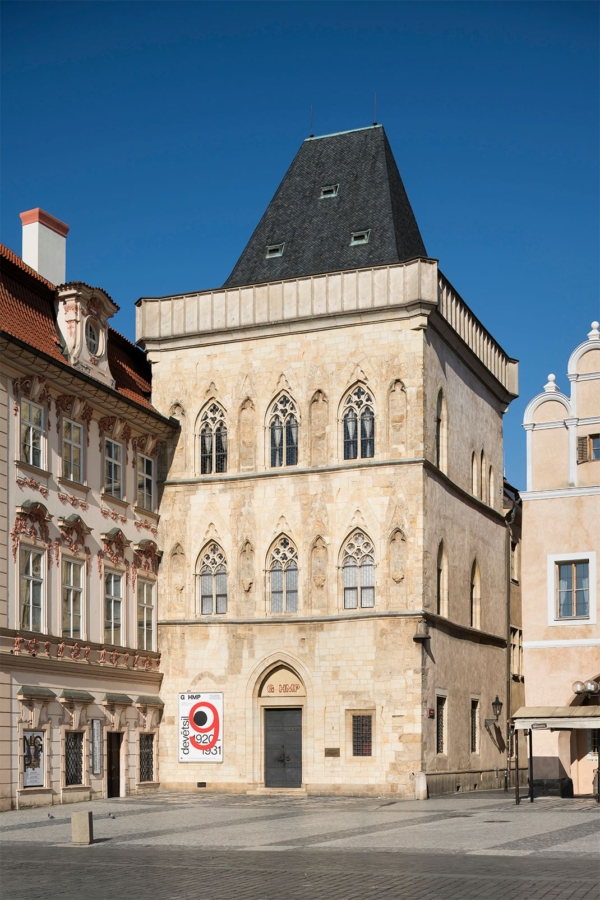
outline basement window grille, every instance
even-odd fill
[[[79,785],[83,783],[83,732],[66,732],[65,751],[65,781],[67,786],[74,785]]]
[[[351,234],[350,246],[354,246],[359,245],[368,244],[370,240],[371,229],[361,231],[353,232]]]
[[[439,754],[443,754],[446,752],[445,747],[445,714],[446,698],[442,696],[438,696],[436,699],[436,752]]]
[[[339,188],[339,184],[332,184],[330,185],[322,186],[321,188],[320,199],[323,199],[335,197],[338,195]]]
[[[139,758],[140,770],[140,782],[154,782],[154,734],[140,734]]]
[[[281,243],[279,244],[271,245],[267,245],[266,250],[266,258],[270,258],[281,257],[284,252],[285,243]]]
[[[372,756],[372,715],[352,715],[352,724],[353,756]]]

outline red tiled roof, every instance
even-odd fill
[[[60,335],[56,324],[54,304],[57,288],[23,262],[16,254],[0,243],[0,329],[20,341],[67,365],[61,349]],[[113,329],[109,327],[108,344],[108,359],[111,372],[116,384],[116,390],[126,398],[150,409],[151,379],[151,367],[142,351]]]
[[[65,362],[55,321],[54,302],[55,290],[53,285],[40,276],[4,245],[0,244],[0,326],[2,330],[21,341],[35,347],[55,359]]]

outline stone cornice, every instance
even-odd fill
[[[182,626],[191,627],[256,625],[285,626],[302,624],[350,622],[355,620],[424,619],[435,629],[465,640],[505,647],[506,643],[505,637],[460,624],[422,609],[416,610],[402,610],[371,612],[360,611],[351,613],[342,612],[330,615],[319,615],[309,616],[287,615],[250,618],[237,618],[206,616],[201,619],[177,619],[159,620],[158,625],[162,627]]]
[[[108,664],[102,665],[94,663],[76,662],[69,659],[48,659],[41,656],[33,657],[28,654],[16,655],[7,651],[0,651],[0,669],[16,671],[26,670],[30,673],[37,673],[52,677],[56,681],[60,682],[61,678],[76,678],[83,681],[96,680],[107,680],[141,682],[149,687],[159,688],[163,678],[163,673],[155,671],[146,671],[142,668],[134,669]]]

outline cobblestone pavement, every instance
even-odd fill
[[[542,799],[516,807],[511,799],[497,793],[443,797],[423,802],[380,799],[164,794],[0,814],[1,900],[46,900],[65,896],[99,900],[108,896],[133,900],[356,900],[539,900],[598,900],[600,869],[600,813],[594,801]],[[70,813],[75,810],[93,810],[95,843],[89,847],[70,847]]]

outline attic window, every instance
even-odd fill
[[[85,331],[86,343],[91,354],[95,356],[98,354],[99,342],[99,336],[97,328],[94,322],[88,319],[86,323]]]
[[[267,245],[266,250],[266,258],[282,257],[284,251],[285,243],[278,244],[272,245]]]
[[[335,197],[338,195],[339,188],[339,184],[332,184],[330,185],[322,186],[321,189],[320,199]]]
[[[350,246],[352,246],[364,244],[368,244],[370,239],[370,229],[361,231],[353,232],[351,234]]]

